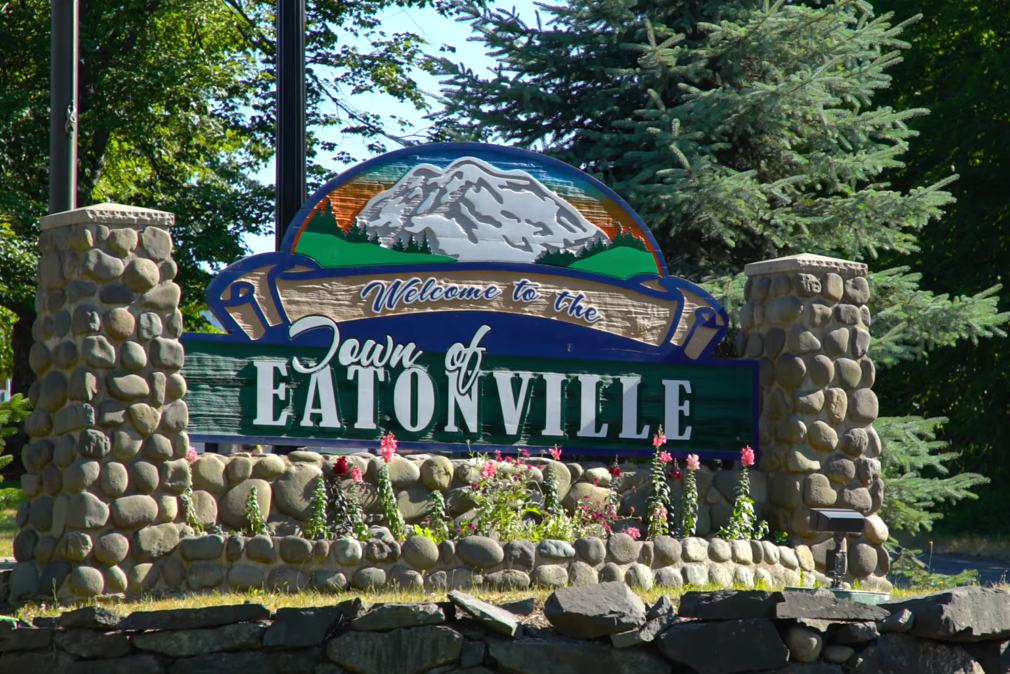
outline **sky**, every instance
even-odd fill
[[[466,40],[472,34],[468,24],[441,17],[432,9],[410,9],[392,8],[382,19],[382,28],[389,34],[406,31],[414,32],[427,40],[433,54],[441,44],[450,44],[456,48],[456,53],[448,56],[453,60],[466,63],[477,72],[491,68],[495,62],[484,53],[482,44]],[[420,113],[408,103],[401,103],[389,96],[379,93],[370,93],[351,97],[355,106],[364,111],[378,111],[408,119],[416,131],[421,131],[427,126]],[[323,139],[341,143],[352,155],[362,158],[369,156],[364,144],[358,137],[343,135],[332,129],[322,134]],[[274,235],[270,234],[260,236],[244,235],[243,240],[253,254],[274,251]],[[498,6],[514,7],[523,18],[531,23],[535,22],[534,0],[517,0],[513,2],[497,2]],[[427,92],[437,93],[439,89],[438,79],[422,72],[416,72],[414,76],[420,89]],[[334,177],[349,167],[322,156],[318,160]],[[274,184],[275,169],[272,161],[255,177],[265,184]]]

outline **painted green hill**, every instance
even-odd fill
[[[642,273],[657,273],[657,266],[652,253],[634,248],[622,246],[606,250],[581,260],[571,263],[567,268],[607,275],[619,278],[627,278]]]
[[[372,265],[389,265],[419,263],[432,263],[455,262],[454,258],[446,256],[426,253],[404,252],[388,249],[374,243],[366,242],[350,242],[339,237],[307,230],[302,233],[298,241],[295,253],[312,258],[322,267],[334,267]]]

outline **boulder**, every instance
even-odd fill
[[[676,624],[659,636],[657,640],[660,652],[674,662],[691,668],[699,674],[732,674],[785,667],[789,657],[789,650],[782,641],[773,622],[768,619],[704,622],[695,621]]]
[[[966,642],[1006,639],[1010,634],[1010,592],[976,586],[966,586],[929,594],[907,600],[886,603],[881,607],[893,614],[903,609],[911,611],[914,616],[914,624],[911,631],[912,636],[941,641]]]
[[[917,640],[907,635],[897,634],[888,634],[881,637],[849,662],[848,667],[850,674],[877,674],[913,672],[917,674],[985,674],[981,664],[961,647],[924,640]]]
[[[305,648],[321,645],[327,637],[332,634],[342,613],[339,607],[331,606],[318,608],[280,608],[274,614],[272,624],[263,636],[263,646],[267,648]]]
[[[478,622],[492,631],[514,638],[521,633],[521,622],[517,615],[503,608],[495,606],[464,593],[457,591],[453,591],[448,594],[449,600],[456,606],[464,610]]]
[[[272,612],[260,604],[239,604],[228,606],[218,606],[189,609],[172,609],[132,613],[119,624],[120,629],[130,631],[164,631],[208,628],[240,623],[269,620]]]
[[[504,560],[504,552],[501,546],[493,539],[482,536],[468,536],[457,542],[456,553],[464,563],[474,567],[487,568],[495,566]]]
[[[783,600],[776,605],[776,618],[783,619],[808,618],[826,620],[874,621],[885,619],[889,614],[888,609],[836,598],[832,592],[823,589],[812,592],[787,591],[782,594]]]
[[[328,659],[346,670],[360,674],[416,674],[454,662],[460,657],[464,637],[453,630],[443,626],[423,626],[384,633],[349,631],[328,642],[326,652]]]
[[[599,584],[557,589],[548,599],[544,607],[544,615],[558,631],[571,636],[588,639],[615,634],[637,628],[645,623],[645,604],[624,582],[608,582]]]

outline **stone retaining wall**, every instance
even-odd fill
[[[7,674],[62,672],[66,674],[260,674],[423,674],[585,674],[589,672],[639,674],[995,674],[1007,671],[1005,644],[1010,625],[1000,607],[1010,602],[1005,592],[965,588],[876,607],[839,600],[827,594],[749,592],[687,593],[676,606],[665,596],[650,606],[619,584],[556,591],[541,608],[531,599],[495,606],[460,592],[449,593],[449,601],[438,603],[364,605],[359,598],[316,608],[281,608],[274,611],[255,604],[133,613],[125,617],[94,605],[52,618],[36,618],[34,624],[0,625],[0,670]]]

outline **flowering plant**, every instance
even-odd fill
[[[548,450],[551,456],[554,461],[560,461],[562,453],[562,450],[556,446]]]
[[[647,503],[647,536],[649,540],[653,540],[660,536],[669,534],[669,525],[668,520],[671,507],[670,487],[666,477],[665,465],[672,460],[672,456],[666,451],[661,451],[660,447],[667,441],[661,425],[658,431],[654,436],[652,444],[656,448],[651,467],[652,492]]]
[[[198,459],[198,453],[194,447],[190,446],[186,453],[185,458],[190,464]]]
[[[768,534],[769,528],[766,521],[758,521],[755,509],[754,501],[750,498],[749,473],[748,469],[754,462],[754,450],[748,446],[741,449],[741,469],[736,487],[734,509],[729,521],[718,533],[719,537],[727,540],[742,539],[761,539]]]
[[[681,519],[681,533],[686,537],[693,537],[696,532],[698,516],[698,498],[697,485],[695,473],[700,467],[699,457],[695,454],[688,454],[686,461],[687,470],[684,474],[684,486],[682,496]]]
[[[354,466],[349,469],[346,456],[339,456],[328,471],[324,468],[326,529],[331,537],[351,536],[361,541],[370,537],[357,494],[357,484],[364,480],[360,467]],[[345,475],[353,480],[349,489],[344,486]],[[306,534],[310,533],[307,525]]]
[[[398,506],[389,475],[388,466],[392,460],[396,450],[397,442],[392,432],[383,435],[380,442],[380,453],[381,459],[376,476],[376,485],[384,517],[391,534],[398,542],[406,539],[406,525]]]

